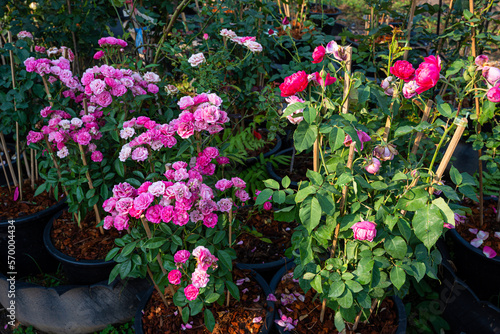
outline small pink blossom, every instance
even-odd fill
[[[174,256],[174,262],[177,263],[186,263],[190,256],[191,255],[189,251],[185,250],[180,250],[176,252]]]
[[[372,156],[371,163],[366,166],[365,165],[365,169],[368,173],[372,174],[376,174],[379,171],[381,164],[379,160],[377,158],[373,157]]]
[[[182,273],[178,270],[173,270],[168,273],[168,279],[170,283],[170,284],[177,285],[181,283],[181,281]]]
[[[91,160],[95,162],[101,162],[103,159],[103,154],[99,151],[94,151],[91,156]]]
[[[375,223],[367,221],[362,221],[353,225],[351,228],[354,232],[354,238],[358,240],[367,240],[371,242],[372,242],[376,235],[377,234],[376,225]]]
[[[187,300],[191,301],[196,299],[198,295],[199,291],[198,287],[197,289],[193,284],[189,284],[184,290],[185,295],[187,299]]]

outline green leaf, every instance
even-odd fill
[[[144,248],[149,249],[155,249],[161,247],[166,241],[166,239],[162,237],[155,237],[151,239],[150,239],[144,244]]]
[[[487,100],[484,101],[479,119],[479,123],[482,125],[484,124],[494,117],[495,115],[496,104]]]
[[[321,216],[321,207],[317,199],[313,197],[310,201],[304,201],[301,206],[299,213],[299,215],[301,222],[306,228],[310,235],[314,228],[319,224]]]
[[[440,236],[442,232],[443,226],[443,219],[440,211],[438,207],[431,203],[429,206],[419,209],[415,214],[412,223],[414,230],[415,234],[419,240],[423,242],[426,247],[430,250],[436,242]]]
[[[275,191],[273,195],[273,201],[278,204],[281,204],[285,203],[286,197],[286,193],[282,190],[278,191]]]
[[[119,273],[120,272],[121,264],[117,264],[112,270],[109,277],[108,281],[108,285],[109,284],[115,280]]]
[[[326,214],[332,216],[335,212],[335,203],[331,195],[329,194],[324,195],[318,192],[317,197],[316,197],[321,207],[322,211]]]
[[[265,202],[269,200],[273,193],[273,190],[269,189],[264,189],[257,197],[256,202],[255,200],[255,205],[261,205]]]
[[[89,189],[86,194],[85,196],[87,200],[88,199],[89,199],[93,197],[95,193],[95,188],[91,189]]]
[[[120,277],[123,279],[125,279],[131,271],[132,263],[130,259],[129,259],[124,262],[119,264],[120,266],[119,273],[120,271]]]
[[[316,192],[316,188],[313,186],[311,185],[304,188],[300,189],[297,193],[295,197],[295,202],[298,203],[302,202],[304,200],[311,194],[317,193]]]
[[[132,242],[128,244],[122,249],[121,255],[123,256],[126,256],[133,252],[134,251],[136,246],[136,242]]]
[[[218,257],[221,264],[224,268],[230,271],[232,270],[232,261],[231,257],[226,251],[222,250],[217,250],[217,257]]]
[[[189,305],[191,315],[194,316],[202,311],[203,307],[203,303],[199,298],[190,302]]]
[[[304,274],[303,277],[304,280],[312,280],[316,275],[317,274],[310,272],[308,272]]]
[[[186,323],[189,321],[189,307],[184,307],[182,310],[182,320],[185,324]]]
[[[454,112],[449,104],[444,102],[442,103],[438,103],[437,105],[437,109],[439,113],[443,116],[447,118],[454,118],[455,116]]]
[[[83,190],[79,185],[76,189],[76,193],[77,201],[81,203],[84,199],[84,194]]]
[[[349,308],[352,306],[353,302],[353,297],[352,293],[349,289],[345,289],[344,293],[341,296],[338,300],[339,305],[344,308]]]
[[[114,163],[114,166],[115,170],[120,177],[124,177],[124,166],[122,162],[118,159],[116,159]]]
[[[305,107],[303,114],[304,119],[307,123],[312,124],[315,122],[317,114],[317,110],[314,108],[310,106],[306,108]]]
[[[414,273],[414,276],[418,283],[425,275],[426,271],[426,267],[424,263],[417,261],[413,261],[411,265],[412,268]]]
[[[174,234],[174,235],[170,236],[172,237],[172,240],[173,244],[180,246],[182,246],[182,239],[178,236]]]
[[[432,203],[438,207],[442,212],[446,222],[454,226],[455,226],[455,220],[454,213],[448,205],[444,200],[444,199],[440,197],[435,199]]]
[[[215,319],[210,309],[205,309],[204,314],[204,319],[205,325],[208,331],[211,332],[214,330],[215,324]]]
[[[391,281],[395,287],[399,290],[400,290],[406,280],[406,276],[405,272],[401,267],[395,266],[391,269],[390,273],[390,277]]]
[[[284,188],[288,188],[291,182],[290,178],[287,176],[286,176],[282,179],[281,183],[282,181],[282,185]]]
[[[309,124],[305,122],[301,122],[297,128],[294,133],[294,144],[298,153],[311,147],[312,147],[317,137],[317,126],[313,125],[309,125]]]
[[[363,287],[357,282],[353,280],[348,280],[345,282],[347,286],[353,293],[357,293],[363,290]]]
[[[288,106],[284,111],[282,115],[282,118],[290,115],[296,111],[302,109],[303,109],[309,104],[307,103],[300,102],[296,102],[289,105]]]
[[[353,179],[353,177],[351,173],[349,172],[343,172],[339,177],[335,185],[340,186],[344,185],[352,181]]]
[[[387,189],[388,185],[380,181],[376,181],[372,183],[371,184],[372,188],[376,190],[382,190]]]
[[[322,279],[321,275],[316,275],[316,277],[311,281],[311,285],[313,289],[317,291],[318,293],[322,293],[323,291],[322,283]]]
[[[329,136],[329,140],[331,148],[334,151],[338,149],[344,145],[345,136],[345,132],[342,128],[334,127],[330,133]]]
[[[39,186],[38,186],[37,190],[36,190],[34,195],[35,197],[39,195],[40,194],[45,191],[45,189],[48,184],[48,183],[45,182],[43,183]]]
[[[207,296],[207,298],[205,300],[206,303],[213,303],[219,299],[221,295],[217,293],[214,292]]]
[[[239,289],[238,288],[236,284],[230,281],[226,281],[225,283],[228,290],[233,297],[239,301],[240,299]]]
[[[344,292],[346,285],[344,282],[345,281],[336,281],[331,284],[328,296],[331,298],[336,298],[342,295]]]
[[[384,243],[384,247],[387,252],[388,253],[393,257],[397,258],[402,259],[405,257],[407,251],[407,247],[406,243],[402,237],[398,236],[394,236],[390,235],[385,241]]]
[[[105,261],[109,261],[113,259],[120,250],[120,248],[116,247],[112,249],[106,256]]]
[[[400,210],[416,211],[427,206],[428,197],[428,193],[424,189],[419,188],[415,189],[410,189],[398,202],[396,208]]]
[[[394,136],[397,137],[409,134],[410,133],[414,130],[414,127],[412,126],[404,125],[406,126],[402,126],[396,129]]]
[[[336,311],[338,312],[335,312],[334,322],[336,328],[339,333],[344,332],[345,328],[345,323],[343,319],[342,315],[340,311]]]
[[[263,182],[267,188],[269,188],[273,189],[278,190],[280,186],[279,187],[279,183],[276,180],[272,179],[266,179],[268,180],[264,180]]]

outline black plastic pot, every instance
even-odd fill
[[[34,284],[19,281],[15,281],[15,298],[9,300],[8,293],[10,283],[5,276],[0,274],[0,303],[8,310],[11,300],[15,300],[15,319],[25,326],[32,326],[37,329],[49,333],[68,334],[93,333],[101,330],[112,324],[123,323],[130,320],[134,315],[139,303],[139,299],[150,286],[150,282],[145,279],[136,279],[127,281],[115,280],[111,285],[107,285],[107,280],[94,285],[72,286],[60,286],[48,288]]]
[[[398,330],[394,334],[405,334],[407,327],[407,316],[405,308],[403,303],[401,299],[395,296],[391,296],[396,306],[399,320]],[[290,266],[285,266],[280,269],[273,278],[270,284],[270,287],[273,294],[275,294],[276,289],[281,279],[287,271],[295,267],[295,265],[288,265]],[[292,334],[288,331],[284,331],[282,327],[276,326],[278,330],[281,334]],[[275,319],[278,320],[279,318],[279,313],[275,310]]]
[[[37,274],[41,272],[53,271],[57,266],[57,262],[49,254],[45,248],[42,236],[45,227],[53,215],[62,211],[66,204],[64,199],[54,205],[37,213],[20,217],[14,220],[14,224],[10,224],[8,220],[4,220],[0,221],[0,272],[6,274],[10,272],[15,272],[18,278],[29,275]],[[8,262],[14,259],[15,263],[10,262],[15,266],[10,267]],[[10,254],[13,258],[8,258]],[[9,254],[9,246],[11,250]],[[14,238],[12,242],[12,235]]]
[[[54,220],[58,218],[63,212],[59,212],[58,214],[54,215],[45,228],[43,232],[43,242],[49,253],[61,263],[68,280],[72,284],[93,284],[102,281],[108,281],[109,275],[115,264],[115,261],[91,260],[78,260],[63,253],[56,249],[53,244],[50,236]]]
[[[293,263],[293,258],[288,258],[284,257],[281,259],[276,261],[265,263],[256,264],[244,263],[238,263],[238,265],[242,265],[250,269],[254,270],[268,280],[272,279],[279,269],[288,264]]]
[[[490,259],[483,254],[482,250],[472,246],[469,242],[462,238],[456,230],[452,229],[447,232],[453,241],[453,262],[457,269],[457,276],[464,280],[481,300],[498,300],[500,296],[500,255]]]
[[[323,7],[323,12],[320,10],[319,9],[315,9],[314,13],[313,11],[310,11],[310,15],[323,15],[327,18],[335,18],[342,14],[342,12],[339,8],[323,4],[322,7]],[[334,13],[325,13],[324,11],[333,8],[337,11]],[[318,6],[318,4],[315,5]]]
[[[142,321],[143,311],[152,294],[154,290],[154,287],[151,287],[143,296],[136,312],[134,323],[135,334],[142,334],[144,333],[142,325]],[[267,300],[267,305],[268,313],[267,313],[264,326],[261,327],[259,334],[268,334],[274,322],[274,309],[275,311],[274,302]],[[248,269],[252,270],[251,277],[255,279],[262,288],[266,297],[271,293],[271,289],[265,280],[256,272],[254,270],[243,264],[236,264],[236,267],[240,269]]]
[[[277,140],[276,144],[273,149],[263,154],[263,157],[266,158],[270,157],[270,156],[275,154],[281,149],[282,143],[281,137],[277,134],[276,135],[276,140]],[[253,157],[246,159],[245,164],[247,166],[249,166],[255,164],[260,158],[258,155],[257,157]]]
[[[443,317],[450,326],[451,331],[456,334],[469,333],[500,334],[500,309],[489,302],[480,300],[474,292],[464,281],[457,277],[454,270],[452,269],[450,257],[445,244],[443,240],[439,240],[437,245],[443,257],[441,265],[440,276],[441,283],[440,288],[439,300],[435,301],[437,305],[427,310]],[[498,276],[492,278],[498,285]]]

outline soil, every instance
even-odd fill
[[[479,203],[468,200],[461,204],[472,209],[472,215],[467,216],[467,221],[463,224],[456,226],[457,231],[465,240],[469,242],[476,238],[476,234],[470,233],[469,228],[476,228],[483,231],[489,232],[489,236],[479,248],[481,249],[485,246],[489,246],[500,255],[500,239],[494,236],[494,232],[500,232],[500,224],[496,220],[496,215],[495,211],[497,206],[497,200],[488,200],[484,202],[484,220],[482,228],[480,225],[480,212]]]
[[[304,27],[300,24],[299,24],[295,21],[294,20],[291,24],[291,31],[290,33],[292,37],[296,40],[301,40],[303,35],[304,35],[312,30],[315,30],[314,28],[312,29],[309,26],[308,28]],[[283,26],[278,26],[280,27],[275,28],[278,33],[278,36],[283,36],[288,34],[288,32],[283,29]]]
[[[295,329],[291,332],[300,333],[332,334],[339,332],[335,330],[334,319],[334,312],[328,308],[325,314],[325,319],[323,324],[319,321],[321,310],[321,302],[318,298],[314,298],[316,294],[311,288],[306,294],[303,302],[298,299],[292,303],[285,306],[281,306],[281,295],[284,294],[296,293],[304,296],[298,282],[293,280],[293,270],[289,270],[279,283],[275,295],[277,299],[276,308],[282,311],[284,315],[293,319],[299,319]],[[356,334],[391,334],[396,333],[398,326],[398,319],[397,310],[393,300],[386,298],[381,304],[378,310],[373,313],[366,324],[360,322],[355,332]],[[346,334],[353,334],[354,332],[348,330]],[[286,309],[291,309],[291,312]]]
[[[64,210],[62,215],[54,221],[51,233],[51,238],[54,245],[58,250],[65,254],[78,260],[91,260],[104,259],[108,253],[114,246],[114,239],[122,237],[122,233],[114,229],[105,230],[102,235],[97,227],[95,216],[92,210],[81,223],[81,229],[73,219],[73,215]]]
[[[260,238],[250,233],[243,230],[236,240],[234,247],[237,254],[237,258],[240,263],[249,263],[254,264],[267,263],[280,260],[285,257],[285,252],[291,245],[291,239],[294,229],[298,224],[295,222],[290,223],[286,222],[281,222],[274,220],[274,211],[255,212],[250,208],[244,208],[238,210],[236,217],[247,227],[260,233],[271,242],[265,242]],[[244,242],[241,244],[238,242]]]
[[[296,182],[304,181],[308,180],[306,176],[307,170],[313,170],[313,160],[312,156],[308,155],[295,155],[294,161],[293,168],[292,172],[290,174],[290,166],[280,165],[279,167],[275,172],[278,176],[283,177],[286,175],[289,176],[290,180]]]
[[[0,187],[0,195],[2,206],[0,213],[0,220],[13,219],[39,212],[53,205],[57,202],[53,197],[46,192],[44,192],[35,197],[34,194],[37,188],[43,181],[39,181],[35,186],[35,191],[31,187],[30,181],[26,180],[23,184],[23,202],[18,198],[16,202],[14,199],[14,195],[15,187],[11,187],[11,193],[6,185]]]
[[[261,327],[265,325],[267,310],[266,296],[258,283],[254,279],[249,282],[245,282],[239,286],[240,294],[240,302],[231,297],[230,307],[226,309],[225,304],[222,306],[217,303],[212,304],[211,310],[214,315],[216,324],[212,334],[250,334],[259,333]],[[210,333],[205,327],[203,320],[203,312],[194,317],[190,317],[188,323],[192,325],[192,329],[181,330],[182,319],[180,315],[176,314],[177,308],[172,302],[167,309],[155,289],[151,298],[144,309],[142,320],[144,333],[148,334],[165,333],[174,333],[203,334]],[[246,270],[233,269],[233,279],[235,283],[240,278],[251,277],[251,271]],[[262,321],[253,324],[253,319],[257,317],[262,317]],[[248,289],[248,292],[243,293],[243,289]]]

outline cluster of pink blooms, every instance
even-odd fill
[[[222,125],[229,121],[229,119],[226,112],[220,109],[222,103],[222,99],[214,93],[202,93],[195,96],[196,97],[186,96],[182,97],[177,103],[182,111],[178,118],[170,122],[170,124],[181,138],[188,138],[195,134],[193,132],[201,132],[205,130],[212,134],[218,133],[223,130]]]
[[[111,46],[115,46],[119,47],[124,48],[127,46],[127,42],[121,39],[120,39],[113,37],[104,37],[98,40],[98,42],[99,46],[102,47]]]
[[[180,227],[190,222],[195,223],[202,222],[206,227],[211,228],[215,227],[218,221],[218,215],[214,212],[229,212],[234,204],[232,198],[222,198],[218,202],[214,201],[214,191],[203,182],[203,175],[213,175],[216,166],[212,162],[219,154],[217,148],[207,147],[192,163],[192,167],[188,170],[187,162],[179,161],[167,166],[167,170],[164,175],[168,181],[145,182],[137,189],[125,182],[114,186],[113,197],[106,200],[103,205],[104,211],[110,213],[104,220],[104,228],[109,229],[113,226],[119,230],[128,229],[130,217],[138,219],[144,214],[146,219],[155,224],[172,222]],[[231,181],[223,179],[217,182],[215,187],[222,192],[234,186],[236,197],[242,202],[248,201],[248,194],[244,189],[247,185],[240,179],[234,177]]]
[[[321,45],[317,46],[314,51],[312,55],[313,59],[312,63],[319,63],[323,61],[326,54],[332,54],[335,59],[339,61],[343,61],[347,60],[347,55],[346,51],[344,47],[340,46],[334,41],[330,41],[327,45],[326,48]]]
[[[81,79],[84,89],[85,94],[90,97],[90,101],[104,107],[109,106],[113,101],[113,97],[121,97],[130,90],[134,96],[145,95],[148,93],[154,94],[158,93],[159,89],[156,83],[159,82],[159,77],[154,73],[142,75],[129,69],[117,69],[108,65],[95,66],[86,70]]]
[[[191,275],[191,284],[187,285],[184,291],[187,300],[191,301],[196,299],[199,293],[199,289],[205,288],[208,284],[210,275],[206,272],[211,268],[216,271],[218,258],[211,254],[210,250],[202,246],[198,246],[194,249],[192,254],[197,263],[196,268]],[[191,255],[189,251],[185,250],[179,250],[174,256],[174,261],[178,269],[173,270],[168,273],[168,279],[171,284],[178,285],[181,283],[182,273],[179,269],[187,269],[187,263]]]
[[[40,132],[30,131],[27,137],[27,141],[28,145],[32,143],[37,143],[47,136],[48,140],[54,147],[58,157],[63,158],[67,157],[69,153],[67,145],[72,142],[86,147],[91,154],[92,161],[97,162],[102,161],[103,157],[102,152],[98,151],[96,144],[92,142],[101,138],[102,134],[99,130],[102,125],[102,111],[93,109],[93,114],[84,115],[80,118],[74,117],[63,111],[59,110],[52,110],[50,106],[41,109],[41,116],[49,119],[48,124],[43,126]]]
[[[482,70],[482,74],[486,81],[489,89],[486,96],[490,102],[496,103],[500,102],[500,70],[498,67],[492,66],[494,64],[489,62],[489,57],[485,55],[481,55],[475,58],[475,63],[477,66],[477,70]]]
[[[243,37],[237,36],[237,34],[233,31],[229,29],[223,29],[220,31],[220,35],[231,40],[233,42],[239,45],[245,46],[249,50],[252,52],[262,52],[263,49],[261,44],[257,42],[256,41],[256,37],[249,36]]]
[[[21,31],[17,34],[17,38],[22,39],[22,38],[26,38],[33,39],[33,35],[30,32],[26,31]]]
[[[175,131],[174,127],[168,124],[158,124],[153,120],[145,116],[130,119],[130,120],[123,123],[123,128],[120,132],[120,137],[123,139],[129,139],[134,137],[131,141],[123,146],[119,154],[120,161],[124,162],[130,157],[136,161],[145,161],[148,157],[150,153],[150,150],[157,151],[164,147],[171,148],[176,145],[177,141],[175,137]]]
[[[439,56],[431,56],[424,58],[424,63],[423,61],[415,71],[412,64],[404,60],[397,60],[390,69],[391,74],[405,82],[402,92],[405,98],[409,99],[434,87],[438,82],[440,76],[441,66],[441,61]],[[390,76],[382,81],[381,86],[387,96],[392,96],[394,91],[394,85],[396,85],[395,78]]]
[[[72,74],[70,61],[62,56],[57,59],[52,59],[44,58],[36,59],[32,57],[27,58],[24,63],[27,72],[35,72],[41,76],[48,75],[48,81],[51,85],[59,79],[69,90],[63,92],[64,97],[70,96],[80,102],[83,98],[83,87],[76,76]],[[77,98],[75,93],[80,93]]]
[[[279,86],[281,93],[281,97],[291,97],[305,90],[311,81],[324,89],[328,86],[336,82],[336,78],[322,70],[321,72],[315,72],[309,75],[304,71],[300,71],[295,73],[290,76],[285,78],[284,82]]]

